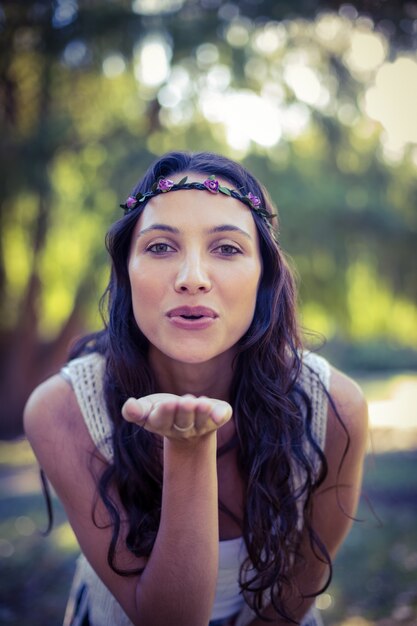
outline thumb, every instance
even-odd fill
[[[129,398],[125,403],[122,408],[122,415],[125,420],[133,422],[145,421],[151,411],[153,406],[151,402],[147,399],[143,399]]]

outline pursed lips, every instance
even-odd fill
[[[182,306],[170,310],[167,314],[168,318],[180,317],[184,319],[200,319],[205,317],[214,319],[218,317],[218,314],[212,309],[207,307],[197,306]]]

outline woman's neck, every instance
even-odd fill
[[[235,354],[228,351],[207,362],[194,364],[180,362],[171,359],[154,348],[150,348],[149,355],[149,360],[151,367],[154,372],[160,392],[171,393],[178,395],[191,394],[197,397],[202,396],[230,401],[230,390],[233,374],[232,361]]]

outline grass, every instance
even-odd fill
[[[364,494],[356,522],[336,561],[333,581],[329,589],[318,601],[326,626],[409,626],[417,624],[417,449],[370,455],[366,461]],[[40,530],[46,526],[46,514],[35,463],[28,444],[22,441],[0,444],[0,623],[5,625],[26,626],[55,626],[61,624],[78,548],[59,501],[54,500],[55,523],[53,532],[46,538],[41,536]]]

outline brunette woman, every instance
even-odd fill
[[[100,626],[204,626],[211,625],[260,626],[265,623],[315,625],[321,622],[314,608],[315,597],[327,586],[331,573],[331,563],[352,522],[358,502],[366,436],[366,404],[357,385],[318,356],[303,349],[297,322],[294,281],[277,238],[273,206],[261,184],[242,166],[221,156],[205,153],[170,153],[154,162],[123,205],[125,215],[111,227],[106,241],[112,260],[111,278],[106,294],[108,312],[103,330],[80,341],[64,369],[33,392],[25,411],[25,429],[42,468],[63,503],[81,550],[64,624]]]

